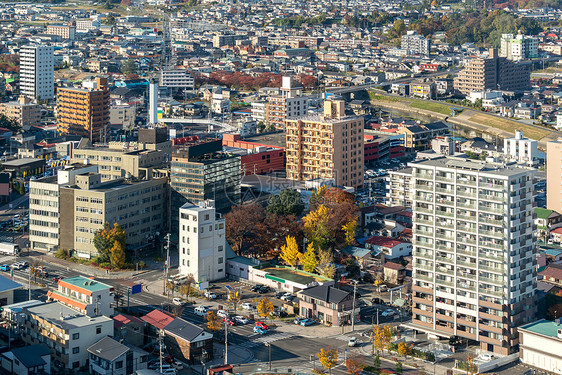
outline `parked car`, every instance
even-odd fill
[[[288,315],[286,311],[281,308],[275,308],[271,315],[273,316],[282,318],[287,316]]]
[[[241,308],[245,310],[251,310],[253,309],[253,305],[247,302],[241,304]]]
[[[205,298],[211,299],[215,299],[217,298],[216,294],[207,290],[205,290],[204,294]]]
[[[184,366],[182,362],[178,361],[174,361],[172,364],[172,367],[173,365],[174,369],[179,370],[183,370],[184,368]]]
[[[257,284],[259,285],[255,285],[250,289],[252,292],[256,292],[263,286],[261,285]]]
[[[228,318],[224,318],[223,321],[224,322],[230,326],[236,326],[236,321],[234,319]]]
[[[298,317],[294,319],[293,322],[294,324],[299,325],[300,325],[300,322],[304,319],[302,318],[298,318]]]
[[[310,319],[303,319],[302,321],[301,319],[300,325],[303,326],[309,326],[314,324],[315,322],[314,320]]]
[[[383,300],[381,298],[375,297],[374,299],[373,297],[371,301],[372,305],[379,304],[385,304]]]
[[[271,289],[267,286],[263,286],[256,291],[260,294],[264,294],[269,292],[270,290]]]
[[[381,316],[386,317],[393,316],[395,313],[396,312],[392,309],[388,309],[386,310],[381,313]]]
[[[183,305],[183,300],[181,298],[175,297],[172,299],[172,303],[175,305],[176,305],[180,306]]]
[[[255,326],[267,330],[269,329],[269,326],[266,324],[260,321],[256,321],[258,322],[255,322]]]
[[[224,310],[218,310],[216,314],[219,317],[224,318],[228,318],[229,316],[228,312]]]
[[[239,324],[244,325],[249,323],[249,320],[246,318],[242,316],[236,316],[232,318]]]
[[[279,292],[275,294],[274,297],[278,299],[279,299],[286,293],[284,292]]]
[[[349,337],[348,345],[349,347],[353,347],[356,346],[357,342],[357,338],[355,337],[351,337],[350,339]]]
[[[1,271],[6,272],[10,271],[10,266],[6,264],[2,265],[1,264],[0,269]]]
[[[290,301],[288,302],[293,301],[291,300],[295,298],[294,297],[293,295],[289,293],[286,293],[280,298],[285,301]]]
[[[264,329],[258,326],[254,326],[253,331],[256,333],[261,334],[265,334],[267,333],[267,329]]]
[[[202,316],[206,315],[208,312],[209,311],[207,307],[203,306],[199,306],[194,309],[194,313],[197,315]]]

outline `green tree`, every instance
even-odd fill
[[[318,260],[314,245],[312,242],[307,245],[307,249],[305,253],[301,256],[301,262],[303,266],[304,271],[309,272],[315,272],[318,265]]]
[[[381,361],[379,355],[377,354],[374,359],[373,365],[375,369],[375,372],[378,373],[380,371],[381,367]]]
[[[137,69],[136,70],[136,65],[135,60],[131,59],[126,59],[128,60],[123,61],[121,68],[121,72],[126,75],[136,73]]]
[[[402,374],[403,370],[403,367],[401,362],[399,360],[396,364],[395,368],[395,372],[398,374]]]
[[[304,204],[301,197],[301,194],[297,191],[293,189],[283,189],[279,195],[272,195],[269,201],[266,212],[275,214],[281,216],[293,215],[299,217],[302,213],[304,209]]]

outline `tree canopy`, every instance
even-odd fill
[[[279,195],[272,195],[268,203],[267,212],[270,213],[282,216],[291,215],[298,217],[301,215],[304,209],[304,204],[301,197],[301,194],[297,191],[293,189],[283,189]]]

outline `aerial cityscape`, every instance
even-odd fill
[[[66,375],[427,374],[562,375],[562,3],[558,0],[404,0],[290,1],[264,0],[52,0],[0,3],[0,375]]]

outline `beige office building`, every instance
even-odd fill
[[[562,139],[558,139],[558,140],[547,143],[546,166],[546,176],[547,182],[546,186],[547,200],[546,204],[547,208],[558,212],[562,212]]]
[[[336,186],[348,186],[358,188],[363,187],[364,149],[363,139],[364,125],[363,117],[349,116],[345,115],[345,103],[340,100],[325,100],[324,105],[324,111],[323,115],[306,116],[287,120],[286,139],[286,173],[288,179],[302,181],[318,179],[333,179]]]
[[[97,255],[93,240],[95,232],[103,227],[104,223],[118,223],[126,232],[127,251],[135,251],[151,243],[151,237],[157,232],[161,232],[166,228],[167,218],[167,178],[157,178],[148,180],[120,179],[102,182],[101,175],[95,172],[98,166],[74,164],[69,169],[60,171],[58,176],[43,178],[30,182],[30,246],[34,249],[51,251],[61,248],[74,251],[77,256],[87,258]]]
[[[144,145],[133,144],[118,142],[111,142],[106,146],[93,146],[84,138],[78,148],[73,151],[71,162],[76,163],[84,163],[98,165],[102,181],[106,181],[118,179],[125,177],[129,175],[140,179],[156,177],[163,177],[158,169],[162,166],[164,159],[164,152],[156,149],[143,149]]]

